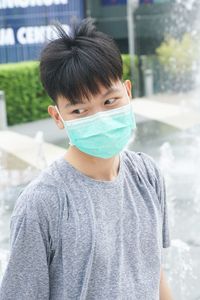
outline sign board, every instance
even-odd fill
[[[53,21],[58,20],[63,26],[68,33],[70,30],[70,26],[75,20],[79,22],[84,16],[83,0],[0,0],[0,63],[37,59],[42,46],[47,41],[56,38],[56,33],[51,26]]]

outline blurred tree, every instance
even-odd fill
[[[183,38],[178,39],[168,36],[164,42],[156,49],[156,53],[158,57],[160,63],[163,68],[163,70],[168,76],[172,89],[179,90],[187,90],[193,87],[194,83],[194,74],[198,67],[200,61],[199,54],[200,46],[199,37],[186,33],[181,37]]]

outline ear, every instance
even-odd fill
[[[55,106],[51,105],[48,106],[48,111],[49,115],[53,118],[55,122],[58,127],[58,128],[63,129],[64,127],[64,126],[59,114],[56,109]]]
[[[128,95],[130,98],[131,100],[132,98],[132,91],[131,93],[132,84],[130,80],[128,79],[126,80],[125,80],[124,84],[126,88]]]

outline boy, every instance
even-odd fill
[[[70,36],[58,25],[59,38],[49,43],[42,51],[40,65],[41,79],[45,89],[56,105],[48,106],[48,112],[55,121],[58,127],[65,130],[71,143],[65,155],[57,160],[28,185],[18,199],[11,218],[11,254],[3,280],[0,295],[0,300],[46,300],[89,299],[108,300],[116,299],[151,300],[170,300],[171,296],[164,277],[161,264],[161,249],[170,246],[164,181],[162,175],[151,157],[144,153],[124,150],[136,125],[130,102],[131,96],[131,83],[128,79],[122,84],[122,63],[120,53],[113,40],[96,29],[91,19],[85,19],[74,29],[74,36]]]

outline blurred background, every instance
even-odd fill
[[[40,171],[65,152],[68,144],[64,131],[58,129],[47,113],[47,106],[52,103],[40,84],[38,65],[40,52],[45,43],[57,36],[51,25],[56,18],[62,23],[66,31],[70,32],[73,24],[88,16],[94,17],[98,29],[114,37],[122,53],[123,65],[123,79],[131,79],[133,86],[133,107],[136,117],[137,127],[128,148],[134,151],[142,151],[152,156],[162,171],[165,178],[171,239],[171,247],[163,250],[163,262],[167,277],[175,299],[182,300],[200,300],[200,172],[200,23],[200,1],[196,0],[71,0],[28,0],[24,1],[0,0],[0,7],[0,282],[9,257],[9,220],[17,197],[24,188]]]

